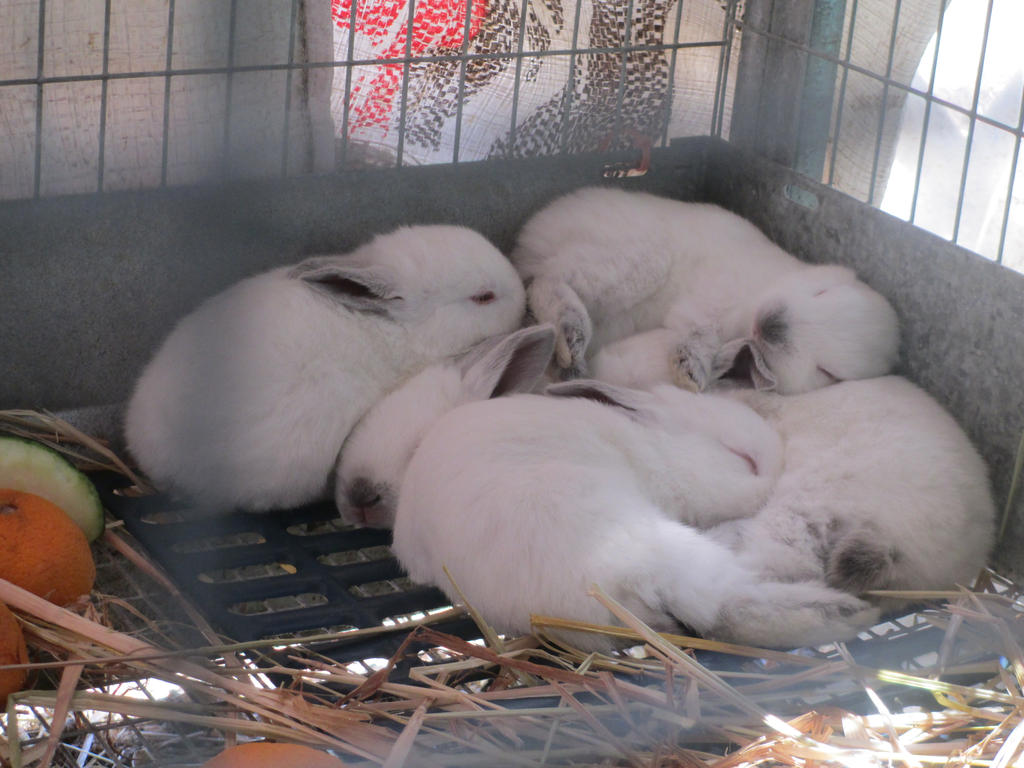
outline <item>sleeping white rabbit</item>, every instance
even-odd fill
[[[315,257],[242,280],[209,299],[178,323],[141,375],[126,410],[126,443],[142,469],[162,488],[188,495],[208,508],[239,506],[254,510],[297,505],[324,495],[340,448],[350,429],[377,399],[414,371],[494,335],[517,328],[524,311],[524,289],[509,261],[481,235],[460,226],[405,227],[377,237],[348,254]]]
[[[892,376],[845,382],[793,397],[736,389],[728,396],[751,406],[779,431],[785,446],[785,467],[766,505],[752,518],[722,523],[708,534],[737,552],[740,562],[771,581],[822,579],[835,588],[857,593],[874,589],[920,590],[952,588],[955,584],[970,585],[984,564],[992,545],[995,513],[984,462],[953,418],[925,392],[901,377]]]
[[[410,461],[399,493],[392,548],[413,580],[437,585],[455,598],[445,565],[469,602],[501,632],[529,632],[531,612],[613,624],[611,613],[586,593],[596,583],[657,630],[677,630],[680,623],[721,639],[784,646],[848,637],[874,620],[876,611],[852,595],[828,588],[824,583],[768,583],[740,563],[735,554],[694,527],[752,514],[767,498],[781,468],[782,447],[775,431],[749,408],[724,398],[660,386],[647,393],[582,380],[550,386],[558,398],[524,394],[470,403],[450,411],[428,429]],[[604,640],[584,636],[575,641],[602,648]]]
[[[686,389],[695,390],[695,384],[686,373],[672,362],[673,353],[678,343],[678,333],[663,327],[634,334],[603,346],[592,358],[589,365],[590,373],[595,379],[627,388],[648,389],[658,384],[675,384]]]
[[[896,364],[898,353],[898,319],[888,302],[842,266],[805,264],[775,245],[752,223],[715,205],[681,202],[648,194],[587,187],[558,199],[531,217],[520,231],[511,259],[527,284],[528,305],[539,322],[552,322],[557,329],[556,361],[566,378],[587,372],[587,359],[607,344],[643,331],[665,327],[673,332],[667,363],[674,379],[690,378],[700,390],[730,369],[738,352],[754,350],[755,384],[784,393],[807,391],[838,380],[868,378],[885,374]]]
[[[375,404],[353,429],[342,449],[337,471],[335,499],[343,520],[352,525],[386,527],[393,526],[398,493],[405,469],[425,431],[445,413],[464,403],[514,393],[529,392],[541,380],[552,356],[555,335],[552,325],[542,325],[524,328],[502,337],[487,339],[465,354],[429,366],[407,380]]]

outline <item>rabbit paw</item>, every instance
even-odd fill
[[[578,364],[570,364],[568,367],[560,368],[558,372],[558,380],[563,382],[570,381],[577,379],[588,378],[588,369],[585,361],[581,360]]]
[[[816,645],[851,638],[878,621],[878,608],[850,594],[832,589],[818,582],[784,583],[769,582],[750,587],[724,600],[716,625],[709,634],[722,639],[758,646],[791,648]]]
[[[680,388],[694,392],[699,392],[706,388],[709,382],[708,369],[704,362],[689,354],[681,345],[674,352],[670,362],[673,383]]]
[[[707,388],[714,379],[714,366],[716,354],[719,346],[717,334],[709,328],[695,330],[671,350],[669,364],[673,374],[673,381],[679,387],[693,391],[701,391]]]
[[[584,318],[569,310],[562,317],[559,324],[559,330],[555,350],[557,363],[562,370],[562,380],[584,377],[588,371],[585,360],[585,352],[589,342],[588,324]]]

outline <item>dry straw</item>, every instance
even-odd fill
[[[125,462],[119,458],[106,442],[83,432],[67,421],[51,413],[28,410],[0,410],[0,431],[37,441],[59,452],[82,471],[113,471],[128,477],[135,485],[122,491],[127,494],[145,494],[152,493],[150,486]]]
[[[438,632],[428,624],[451,617],[452,611],[398,626],[359,629],[360,636],[407,632],[402,648],[376,672],[334,661],[318,651],[354,635],[329,633],[296,641],[272,640],[232,645],[216,635],[151,561],[126,539],[109,531],[103,543],[163,586],[195,624],[206,645],[183,648],[146,641],[109,625],[113,598],[97,595],[74,611],[63,610],[0,579],[0,598],[15,610],[33,650],[32,678],[53,683],[10,696],[0,744],[0,764],[13,767],[58,765],[196,765],[196,761],[116,762],[123,740],[188,728],[194,742],[204,733],[211,753],[224,738],[293,741],[332,751],[359,766],[635,766],[639,768],[738,768],[756,765],[813,766],[1009,766],[1020,762],[1024,740],[1024,653],[1021,649],[1023,607],[1014,585],[989,573],[971,590],[886,595],[928,602],[931,607],[848,646],[781,652],[656,633],[597,587],[590,598],[603,602],[621,626],[594,626],[552,617],[534,617],[534,635],[502,639],[473,611],[484,640],[472,642]],[[66,451],[70,425],[6,411],[1,418],[25,432],[45,432]],[[565,631],[594,633],[631,650],[610,654],[585,653],[557,639]],[[184,693],[161,699],[122,695],[130,680],[138,688],[162,680]],[[75,436],[72,450],[124,472],[103,446]],[[157,617],[141,617],[142,629],[153,629]]]
[[[59,724],[65,712],[107,713],[120,723],[144,721],[181,724],[251,738],[294,741],[329,750],[364,764],[389,766],[576,765],[728,768],[751,765],[1011,765],[1019,759],[1024,735],[1024,695],[1021,690],[1020,607],[1004,583],[988,583],[986,592],[956,591],[943,595],[944,606],[921,616],[936,660],[947,646],[944,672],[923,668],[911,672],[862,665],[852,653],[783,653],[656,633],[598,589],[593,593],[624,625],[602,627],[537,616],[535,636],[504,641],[501,651],[437,632],[424,623],[411,631],[404,648],[375,674],[360,673],[317,653],[316,648],[346,635],[325,635],[278,651],[273,660],[260,654],[275,641],[178,649],[160,648],[56,606],[0,580],[0,597],[18,613],[31,644],[57,658],[31,666],[60,671],[58,690],[15,693],[8,706],[6,747],[0,741],[0,756],[14,767],[41,765],[58,750],[59,726],[48,740],[22,744],[16,730],[26,711],[47,710]],[[144,701],[102,692],[102,680],[161,679],[185,689],[186,696],[164,701]],[[638,654],[592,654],[564,647],[550,638],[558,630],[595,632],[644,650]],[[415,666],[406,679],[392,679],[400,656],[424,644],[448,658]],[[260,670],[224,662],[230,652],[264,663]],[[881,637],[874,644],[899,644]]]

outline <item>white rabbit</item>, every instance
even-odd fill
[[[755,412],[727,399],[689,393],[674,387],[657,387],[647,394],[582,379],[548,388],[560,398],[525,394],[465,404],[446,414],[428,430],[407,468],[398,501],[392,549],[413,580],[437,585],[455,597],[443,567],[447,567],[466,598],[498,631],[529,632],[531,612],[612,624],[612,614],[586,594],[591,584],[597,584],[658,630],[677,630],[679,623],[724,639],[778,645],[818,642],[850,635],[872,622],[877,612],[853,596],[818,584],[765,583],[738,562],[735,554],[692,527],[751,514],[764,502],[782,465],[779,437]],[[576,640],[600,648],[603,642],[592,637]]]
[[[658,384],[675,384],[689,390],[695,389],[694,383],[676,366],[672,364],[672,354],[678,343],[678,333],[666,328],[658,328],[641,332],[603,346],[592,358],[589,365],[590,373],[595,379],[627,388],[648,389]]]
[[[607,344],[636,333],[663,327],[676,332],[667,363],[702,389],[732,367],[733,358],[743,347],[735,343],[722,353],[724,344],[745,341],[758,351],[756,384],[786,393],[804,392],[840,379],[867,378],[890,372],[898,356],[898,319],[888,302],[844,267],[805,264],[775,245],[752,223],[715,205],[681,202],[652,195],[607,188],[585,188],[558,199],[532,217],[522,228],[511,258],[527,284],[528,304],[539,322],[552,322],[557,329],[556,362],[568,377],[586,372],[586,359]]]
[[[354,428],[343,446],[337,472],[335,499],[343,520],[350,524],[384,527],[393,526],[399,487],[407,465],[426,430],[445,413],[464,403],[513,393],[528,392],[541,380],[552,356],[554,345],[554,329],[549,324],[522,329],[500,338],[485,340],[464,355],[431,365],[410,378],[375,404]]]
[[[162,488],[185,494],[210,507],[236,506],[256,510],[297,505],[324,495],[342,443],[353,425],[377,399],[414,371],[490,336],[517,328],[524,311],[524,289],[509,261],[481,235],[460,226],[405,227],[377,237],[347,255],[318,256],[245,279],[206,301],[179,322],[143,372],[127,407],[125,430],[128,446],[144,471]]]
[[[845,382],[793,397],[739,389],[728,396],[750,405],[780,431],[785,447],[785,468],[767,504],[752,518],[721,524],[708,534],[737,551],[742,564],[775,581],[825,579],[830,586],[856,593],[873,589],[919,590],[952,588],[956,584],[970,585],[984,564],[993,542],[994,510],[984,462],[953,418],[925,392],[901,377],[889,376],[869,380]]]

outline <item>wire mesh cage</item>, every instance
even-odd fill
[[[181,184],[233,176],[262,177],[365,163],[412,164],[595,149],[633,130],[663,143],[671,135],[714,132],[724,109],[724,69],[736,8],[696,7],[685,17],[669,4],[563,4],[425,2],[415,3],[243,2],[212,5],[182,2],[75,4],[17,3],[7,6],[5,24],[12,42],[3,81],[13,139],[4,164],[12,170],[3,194],[8,197]],[[707,103],[669,116],[670,92],[698,92]]]
[[[1017,172],[1022,127],[1021,70],[1011,33],[1021,22],[1014,2],[848,0],[798,4],[637,0],[621,3],[422,1],[418,3],[236,0],[219,4],[154,0],[132,4],[101,0],[69,4],[27,0],[5,4],[2,20],[7,41],[0,76],[5,134],[0,195],[6,198],[158,187],[237,178],[264,178],[363,165],[404,165],[592,151],[619,146],[662,144],[684,135],[722,136],[996,260],[1017,268],[1023,233]]]
[[[1024,20],[1017,0],[309,0],[6,0],[0,10],[0,283],[13,287],[0,318],[0,355],[13,363],[0,381],[0,406],[70,409],[97,433],[119,441],[119,408],[143,364],[177,319],[206,297],[245,275],[327,249],[341,251],[398,224],[443,221],[473,225],[507,252],[527,215],[563,191],[604,180],[682,199],[716,202],[749,218],[787,249],[809,260],[845,262],[898,306],[904,325],[904,369],[956,415],[990,464],[996,498],[1007,503],[995,568],[1020,578],[1024,507],[1013,496],[1022,415],[1024,285],[1024,178],[1019,163],[1024,126],[1024,66],[1013,41]],[[440,594],[409,585],[385,550],[386,536],[340,529],[325,506],[259,519],[238,514],[201,526],[163,499],[135,501],[106,491],[106,501],[222,631],[238,640],[286,642],[328,634],[312,660],[357,664],[365,682],[402,644],[397,628],[426,622],[471,639],[478,627],[448,613]],[[69,765],[196,765],[224,743],[217,731],[143,717],[87,721],[78,717],[57,760]],[[868,632],[860,662],[889,643],[904,657],[884,662],[923,677],[954,665],[919,616]],[[101,584],[147,615],[176,614],[114,556],[101,564]],[[45,742],[52,710],[30,703],[13,721],[32,756]],[[472,658],[473,648],[440,651],[435,637],[417,645],[419,662]],[[1010,620],[1017,625],[1016,593],[996,577]],[[834,649],[806,652],[824,665],[849,661]],[[210,639],[172,636],[166,645],[212,647]],[[479,693],[477,677],[453,686],[460,697]],[[113,681],[153,698],[146,681]],[[290,689],[321,684],[308,677],[288,677]],[[764,670],[723,666],[738,679]],[[648,672],[669,688],[675,673]],[[686,708],[671,701],[669,721]],[[375,700],[372,717],[392,705]]]

